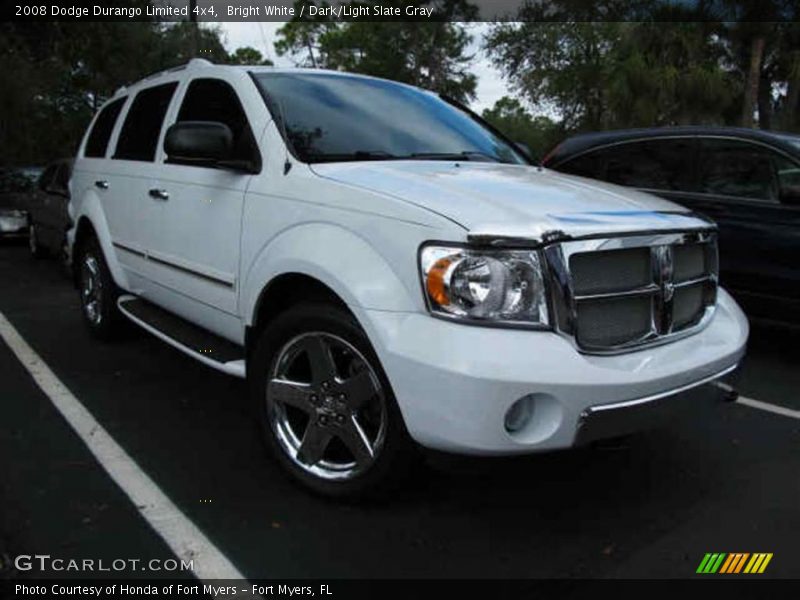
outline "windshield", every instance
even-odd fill
[[[426,160],[472,160],[527,164],[522,154],[511,145],[468,114],[435,95],[416,88],[384,80],[337,74],[293,73],[255,73],[254,77],[276,118],[283,117],[287,137],[299,159],[309,163],[338,161],[411,159]]]

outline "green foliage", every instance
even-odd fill
[[[482,118],[498,129],[512,141],[525,143],[535,157],[542,158],[547,151],[563,138],[563,132],[560,126],[551,119],[544,116],[533,117],[525,108],[518,99],[505,96],[496,102],[492,108],[483,110]]]
[[[229,56],[221,41],[219,28],[197,27],[195,23],[122,22],[82,22],[78,23],[0,23],[0,73],[11,75],[4,78],[4,89],[0,99],[0,164],[40,164],[53,159],[74,154],[88,122],[99,106],[121,86],[136,81],[149,74],[182,64],[194,57],[202,57],[218,63],[269,64],[256,49],[241,47]]]
[[[275,47],[277,54],[290,56],[298,66],[324,68],[354,72],[393,79],[446,94],[460,101],[464,101],[474,98],[477,80],[470,70],[472,58],[464,53],[472,38],[461,24],[445,21],[402,21],[370,22],[358,21],[335,23],[316,17],[312,19],[293,20],[279,30]],[[409,5],[434,6],[451,18],[467,20],[477,16],[476,9],[464,0],[388,0],[381,4],[403,6]],[[302,4],[313,6],[314,2],[303,1],[294,3],[298,15]],[[354,2],[350,4],[371,4],[366,2]]]
[[[227,62],[238,65],[269,66],[273,65],[273,63],[270,59],[266,58],[257,50],[249,46],[238,48],[228,56]]]
[[[527,1],[518,12],[517,21],[494,24],[484,46],[513,89],[536,109],[561,115],[565,131],[679,124],[751,124],[757,114],[759,126],[769,128],[776,125],[789,130],[800,128],[800,27],[786,18],[797,17],[798,5],[790,0],[708,0],[693,7],[676,3],[610,0],[599,0],[591,4],[570,0],[555,0],[545,3]]]

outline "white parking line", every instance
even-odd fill
[[[746,397],[741,396],[737,399],[737,403],[745,405],[760,410],[783,416],[800,420],[800,411],[791,409],[781,406],[767,403]]]
[[[166,543],[178,558],[184,561],[193,561],[193,574],[201,580],[232,579],[245,580],[243,576],[229,560],[165,494],[93,417],[19,334],[0,311],[0,335],[39,386],[82,440],[103,468],[129,498],[141,515]]]

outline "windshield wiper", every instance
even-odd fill
[[[462,152],[418,153],[413,153],[401,158],[409,158],[427,160],[460,160],[464,161],[477,160],[482,160],[488,162],[506,162],[497,157],[485,153],[480,151],[460,151]]]
[[[336,162],[357,161],[380,160],[391,160],[399,158],[388,152],[377,150],[365,151],[367,150],[359,150],[351,153],[327,154],[311,154],[307,156],[310,162]]]

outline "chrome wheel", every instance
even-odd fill
[[[80,278],[82,306],[87,319],[92,325],[98,325],[102,319],[102,310],[103,288],[99,263],[96,257],[91,254],[86,254],[83,258],[81,265]]]
[[[324,332],[311,332],[295,337],[283,346],[274,362],[267,381],[266,398],[267,416],[274,435],[281,449],[297,466],[314,475],[327,480],[350,479],[366,471],[375,461],[385,441],[387,422],[387,405],[385,395],[374,369],[359,351],[342,338]]]

